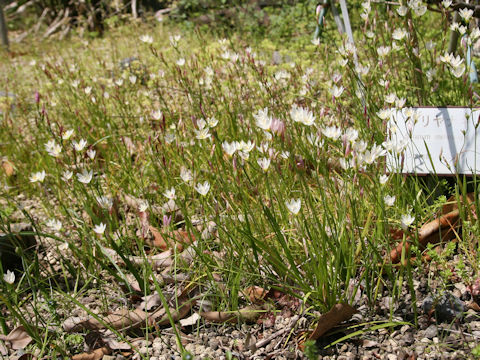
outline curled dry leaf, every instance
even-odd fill
[[[179,320],[180,325],[183,327],[195,325],[201,317],[198,313],[193,313],[192,315],[187,318]]]
[[[71,360],[98,360],[102,359],[104,355],[108,355],[111,354],[111,350],[107,347],[102,347],[91,352],[74,355]]]
[[[200,316],[207,321],[217,323],[224,323],[226,322],[231,323],[244,322],[249,323],[253,323],[257,320],[259,316],[267,310],[267,306],[265,305],[253,305],[247,306],[237,311],[233,312],[224,312],[216,311],[204,312],[200,312]]]
[[[2,160],[1,165],[3,171],[7,177],[9,177],[13,176],[15,172],[13,163],[12,163],[8,160]]]
[[[149,243],[148,241],[149,245],[154,246],[163,250],[167,250],[176,246],[178,251],[183,251],[185,245],[190,244],[195,241],[195,237],[190,233],[186,231],[181,229],[175,230],[169,234],[164,234],[154,227],[150,226],[149,228],[152,233],[154,237],[153,241]]]
[[[172,255],[172,251],[168,250],[156,255],[146,257],[146,259],[151,265],[155,270],[171,266],[173,263]],[[123,259],[118,254],[115,250],[107,248],[102,248],[102,252],[114,262],[118,264],[125,265]],[[145,260],[142,256],[127,256],[128,260],[135,265],[143,265]]]
[[[169,324],[170,320],[166,313],[165,309],[160,307],[150,314],[140,309],[131,310],[127,309],[121,309],[107,316],[100,321],[93,317],[75,318],[70,318],[65,321],[63,325],[64,330],[68,332],[73,332],[85,330],[100,330],[109,327],[119,330],[125,330],[134,329],[146,324],[151,325],[155,324],[162,326]],[[177,309],[170,309],[170,314],[175,322],[185,317],[190,311],[195,302],[188,299],[179,299],[180,305]]]
[[[263,288],[258,286],[251,286],[242,291],[240,295],[242,295],[246,297],[253,303],[259,303],[263,302],[266,296],[269,292]]]
[[[32,339],[25,329],[23,325],[14,328],[8,335],[0,335],[0,340],[4,341],[6,347],[15,350],[24,349],[32,340]]]
[[[318,322],[317,326],[311,335],[310,334],[309,340],[316,340],[323,335],[332,328],[338,324],[349,319],[358,311],[349,305],[344,303],[340,303],[335,305],[326,313],[321,315]]]

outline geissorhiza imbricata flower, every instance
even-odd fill
[[[267,171],[270,165],[271,161],[270,159],[264,157],[257,159],[258,166],[259,165],[262,169],[263,171]]]
[[[88,149],[86,153],[88,157],[92,160],[95,158],[96,152],[96,151],[92,149]]]
[[[82,173],[78,173],[76,174],[79,182],[86,184],[90,183],[91,179],[92,181],[93,174],[93,170],[87,171],[85,168]]]
[[[106,224],[102,223],[99,224],[94,226],[93,231],[98,234],[100,235],[104,233],[106,228]]]
[[[151,35],[145,34],[139,37],[140,41],[141,41],[148,44],[152,44],[153,42],[153,37]]]
[[[199,130],[194,130],[196,138],[200,140],[204,140],[205,139],[210,138],[211,134],[209,132],[209,128],[207,127]]]
[[[407,230],[408,229],[410,225],[412,225],[415,220],[415,218],[410,214],[405,214],[401,216],[401,226],[403,230]]]
[[[386,195],[385,197],[384,195],[384,199],[385,205],[390,207],[394,205],[396,198],[395,196]]]
[[[7,271],[3,276],[3,280],[7,283],[9,284],[13,284],[15,280],[15,273],[9,270],[7,270]]]
[[[379,181],[381,185],[385,185],[388,181],[389,178],[388,175],[382,175],[379,177]]]
[[[50,228],[55,231],[60,231],[62,227],[62,223],[57,219],[50,219],[46,221],[46,225]]]
[[[310,110],[294,105],[290,111],[290,115],[292,119],[294,122],[298,122],[304,125],[309,126],[313,125],[315,121],[315,118]]]
[[[45,178],[46,174],[44,170],[42,170],[42,171],[34,173],[30,176],[30,182],[34,183],[35,182],[43,182]]]
[[[299,213],[301,206],[301,199],[291,199],[290,201],[286,201],[285,204],[287,208],[292,214],[296,215]]]
[[[185,59],[183,58],[179,58],[181,59],[178,59],[176,63],[178,66],[182,66],[185,65]]]
[[[334,98],[337,98],[341,96],[344,91],[344,87],[343,86],[337,87],[339,86],[335,85],[330,89],[330,92]]]
[[[113,205],[113,199],[110,198],[106,196],[96,196],[96,199],[99,205],[104,209],[110,210],[110,209]]]
[[[70,180],[72,178],[73,174],[73,172],[68,170],[65,170],[62,175],[62,180],[66,182]]]
[[[182,180],[186,183],[188,183],[192,181],[193,180],[193,176],[192,172],[188,169],[182,166],[180,172],[180,176]]]
[[[68,129],[70,130],[66,130],[62,135],[62,139],[64,140],[68,140],[73,135],[74,131],[73,129]]]
[[[173,200],[177,199],[176,198],[176,192],[174,187],[171,188],[166,190],[165,191],[163,194],[166,198]]]
[[[206,181],[202,184],[203,183],[197,183],[199,184],[195,185],[195,190],[200,194],[203,196],[207,195],[208,191],[209,193],[210,185],[208,181]]]
[[[73,144],[74,149],[77,151],[82,151],[85,147],[87,145],[87,141],[83,139],[82,139],[77,142],[74,141]]]
[[[253,116],[255,118],[256,122],[256,126],[257,126],[263,130],[267,131],[270,130],[273,118],[268,115],[268,108],[264,108],[257,111]]]
[[[237,149],[237,143],[234,141],[230,143],[229,143],[225,141],[222,143],[222,147],[225,152],[228,156],[233,156],[233,155]]]

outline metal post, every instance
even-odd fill
[[[3,0],[0,0],[0,36],[2,45],[8,50],[9,46],[8,38],[7,33],[7,28],[3,10]]]

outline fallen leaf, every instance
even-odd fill
[[[148,314],[138,309],[135,310],[121,309],[107,316],[100,321],[92,317],[79,317],[66,319],[63,325],[63,329],[68,332],[72,332],[84,330],[99,330],[105,328],[106,325],[115,329],[120,329],[130,325],[133,323],[140,323],[145,321]]]
[[[1,164],[3,170],[7,177],[13,176],[15,172],[13,164],[8,160],[3,160]]]
[[[147,311],[151,310],[152,308],[160,305],[161,303],[161,299],[158,293],[155,293],[150,295],[142,297],[143,301],[137,306],[137,309],[141,309]]]
[[[0,355],[4,356],[8,355],[8,350],[5,345],[6,344],[4,344],[0,342]]]
[[[243,322],[250,323],[254,323],[262,313],[264,313],[266,309],[266,305],[251,305],[243,308],[237,311],[233,312],[224,312],[216,311],[204,312],[200,312],[200,316],[206,320],[211,322],[218,323],[226,323],[224,322],[232,323]]]
[[[0,335],[0,340],[4,341],[6,347],[15,350],[24,349],[32,340],[32,339],[25,329],[23,325],[14,328],[8,335]]]
[[[344,303],[340,303],[335,305],[326,313],[320,316],[318,323],[316,328],[310,336],[308,340],[316,340],[319,338],[332,328],[338,324],[351,318],[357,311],[356,309],[349,305]]]
[[[473,301],[469,301],[468,303],[467,301],[467,306],[468,308],[478,312],[480,312],[480,307],[477,302]]]
[[[163,250],[167,250],[176,246],[178,251],[183,251],[185,245],[190,244],[195,241],[195,237],[187,231],[181,229],[175,230],[170,234],[164,234],[154,227],[150,226],[149,228],[152,233],[154,237],[153,242],[149,242],[147,239],[147,244],[154,246]]]
[[[71,360],[98,360],[102,359],[104,355],[108,355],[111,354],[111,350],[107,347],[102,347],[91,352],[74,355]]]
[[[268,293],[268,291],[261,287],[257,286],[251,286],[247,288],[241,293],[241,294],[245,296],[253,303],[258,303],[263,302],[265,297]]]
[[[116,335],[110,330],[100,331],[100,337],[105,345],[107,345],[109,349],[114,350],[131,350],[131,346],[128,343],[119,341],[117,339],[117,335]]]
[[[183,319],[179,320],[180,325],[183,327],[195,325],[201,317],[198,313],[195,313],[190,316],[190,317]]]

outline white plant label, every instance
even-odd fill
[[[480,171],[480,109],[460,108],[448,108],[418,107],[408,111],[393,110],[391,118],[388,123],[387,140],[394,144],[402,144],[406,146],[404,154],[399,156],[392,151],[388,152],[387,159],[387,169],[391,172],[398,172],[410,174],[436,174],[440,175],[467,174],[474,174]]]

